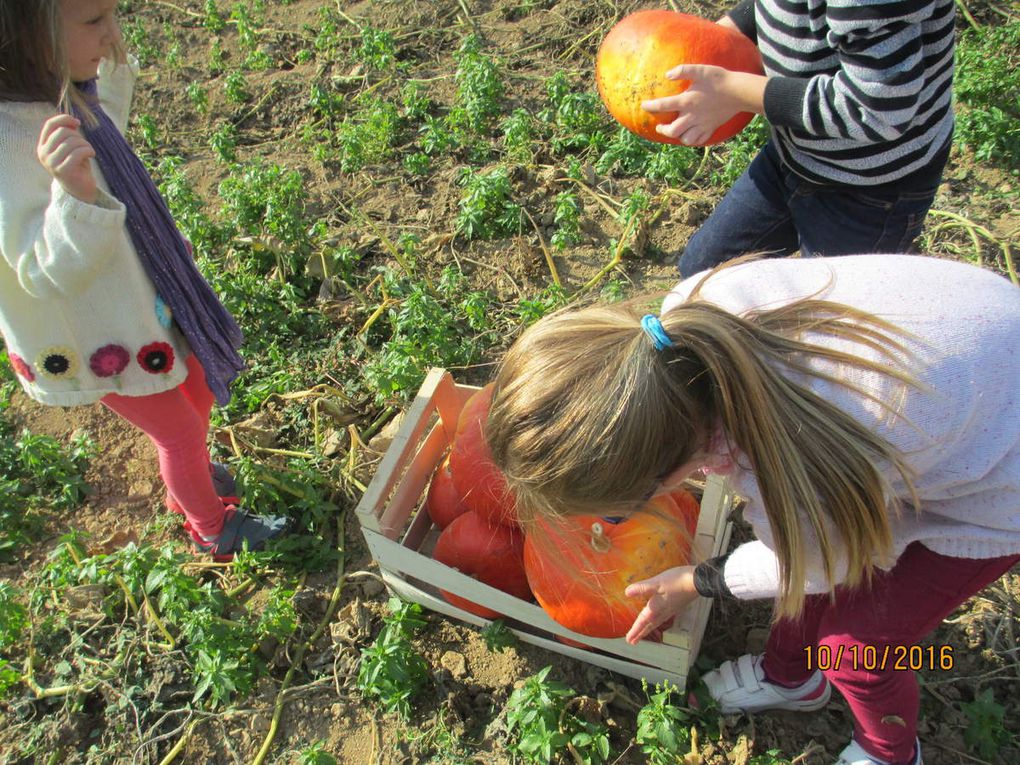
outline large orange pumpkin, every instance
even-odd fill
[[[485,424],[491,404],[494,386],[491,382],[471,396],[466,402],[460,414],[449,460],[453,483],[467,507],[490,521],[517,526],[516,501],[501,472],[492,460],[491,453],[485,435]]]
[[[676,118],[676,113],[650,113],[641,108],[642,101],[679,94],[688,88],[690,80],[666,80],[665,73],[677,65],[686,64],[716,65],[732,70],[759,74],[763,72],[760,54],[752,41],[740,33],[702,18],[667,10],[643,10],[626,16],[612,28],[603,41],[597,54],[596,79],[600,95],[611,115],[624,126],[641,137],[658,142],[680,144],[680,140],[661,135],[655,130],[656,124],[668,124]],[[742,130],[754,116],[742,111],[715,130],[708,143],[713,144],[726,140]]]
[[[625,597],[624,591],[628,584],[654,576],[670,568],[688,564],[699,508],[697,501],[688,492],[681,491],[653,499],[645,509],[617,523],[595,516],[575,516],[556,521],[539,521],[527,531],[524,547],[524,564],[532,594],[552,619],[575,632],[593,637],[612,638],[624,636],[645,604],[645,599]]]
[[[434,559],[482,582],[519,598],[530,600],[531,593],[523,563],[523,535],[520,530],[507,525],[493,523],[474,512],[469,511],[455,518],[441,533],[433,550]],[[500,613],[444,590],[440,590],[443,597],[449,602],[474,614],[491,619],[498,618]]]

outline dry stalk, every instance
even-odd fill
[[[542,235],[539,227],[530,213],[526,208],[522,207],[522,210],[531,223],[536,233],[538,240],[551,274],[554,284],[558,287],[562,288],[562,284],[555,263]]]

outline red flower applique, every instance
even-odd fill
[[[130,353],[120,345],[110,344],[100,348],[94,352],[90,358],[89,367],[96,376],[105,378],[120,374],[127,366],[130,360]]]
[[[138,352],[136,358],[139,365],[146,371],[152,374],[167,374],[172,370],[174,363],[174,354],[172,346],[164,342],[153,342],[142,347]]]
[[[13,370],[20,376],[29,382],[35,381],[35,376],[31,368],[26,361],[16,354],[8,352],[8,357]]]

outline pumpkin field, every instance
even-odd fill
[[[598,97],[595,54],[610,28],[630,12],[658,7],[717,20],[729,5],[687,0],[120,0],[125,45],[142,66],[127,136],[157,181],[205,276],[245,331],[246,370],[213,416],[212,453],[236,475],[245,508],[293,518],[293,531],[267,548],[222,564],[192,553],[178,516],[165,509],[155,452],[146,438],[101,407],[42,407],[22,394],[5,352],[0,351],[0,765],[332,764],[831,765],[850,737],[853,720],[839,694],[821,712],[723,716],[710,707],[696,678],[721,660],[761,650],[771,615],[765,602],[716,602],[688,689],[650,685],[518,640],[500,618],[480,629],[390,596],[362,535],[356,508],[430,368],[446,368],[461,385],[489,383],[500,355],[525,327],[559,306],[664,291],[677,282],[676,256],[763,143],[769,128],[759,116],[730,139],[705,148],[650,142],[620,127]],[[1012,0],[958,0],[954,138],[951,159],[916,249],[934,256],[977,263],[1018,284],[1015,261],[1020,240],[1020,10]],[[926,765],[1013,765],[1020,760],[1020,573],[1016,569],[951,615],[924,647],[952,659],[952,670],[927,666],[921,672],[921,738]],[[737,513],[731,545],[749,537]]]

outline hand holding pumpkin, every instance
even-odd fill
[[[695,146],[707,144],[717,129],[740,112],[761,113],[763,109],[763,97],[766,78],[761,75],[729,70],[719,66],[688,64],[674,67],[665,74],[666,79],[673,81],[686,80],[691,84],[681,93],[641,102],[641,108],[650,113],[675,113],[676,117],[671,123],[655,125],[655,131],[661,135],[681,141],[684,145]]]
[[[654,630],[680,613],[699,596],[694,586],[694,566],[680,566],[669,569],[651,578],[630,584],[624,592],[627,597],[648,598],[648,601],[639,613],[625,637],[628,643],[635,644]]]

